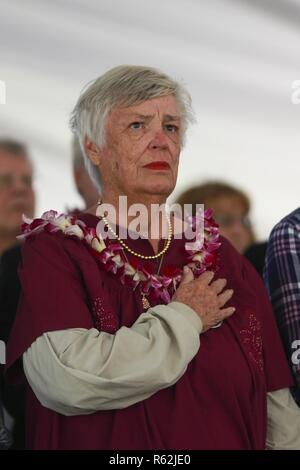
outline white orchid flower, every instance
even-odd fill
[[[69,225],[68,227],[67,225],[65,229],[62,229],[66,235],[72,236],[73,235],[79,238],[79,239],[83,239],[84,238],[84,234],[81,228],[77,225]]]
[[[61,216],[56,219],[50,222],[57,226],[63,231],[72,225],[69,219],[64,216]],[[75,227],[75,226],[76,225],[72,226]]]
[[[101,252],[107,247],[102,239],[100,240],[94,237],[91,243],[92,248],[96,250],[96,251],[100,253]]]
[[[120,255],[115,255],[112,259],[115,263],[118,268],[122,267],[124,264],[124,263],[121,258]]]

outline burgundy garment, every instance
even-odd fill
[[[215,278],[225,277],[235,293],[230,304],[236,306],[236,313],[222,324],[220,328],[212,329],[201,335],[201,346],[182,378],[174,385],[158,392],[148,399],[122,410],[100,411],[91,415],[66,417],[43,407],[28,385],[27,404],[27,444],[30,449],[246,449],[264,449],[266,436],[266,392],[291,386],[291,378],[275,324],[272,311],[261,280],[252,267],[226,240],[222,238],[219,265]],[[20,272],[22,288],[22,298],[8,348],[8,374],[12,380],[24,380],[20,357],[33,341],[45,332],[70,328],[89,328],[94,327],[114,334],[123,324],[129,328],[143,311],[140,294],[122,285],[116,276],[103,270],[80,240],[59,234],[42,233],[27,240],[23,249],[23,261]],[[185,260],[184,249],[184,240],[172,240],[171,246],[164,256],[163,265],[175,265],[181,268]],[[145,255],[154,253],[148,240],[127,241],[132,248]],[[81,215],[82,220],[94,227],[99,219],[91,215]],[[154,260],[154,265],[158,267],[160,260]]]

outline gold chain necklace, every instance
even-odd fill
[[[164,247],[160,252],[155,255],[151,255],[147,256],[136,252],[129,247],[117,234],[110,225],[107,220],[103,215],[102,217],[102,221],[103,219],[105,225],[108,229],[114,236],[125,250],[126,250],[131,254],[139,258],[147,260],[151,260],[156,259],[162,256],[168,249],[170,245],[172,239],[173,229],[172,231],[172,226],[169,215],[167,213],[166,215],[168,223],[168,237]]]
[[[148,299],[147,298],[145,293],[143,292],[141,292],[142,304],[144,310],[148,310],[151,306]],[[164,255],[165,254],[163,254],[160,260],[159,266],[157,272],[157,276],[160,272],[161,268]],[[123,251],[124,255],[128,264],[130,264],[129,260],[124,250]]]

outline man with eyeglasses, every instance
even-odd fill
[[[35,199],[32,184],[33,169],[28,156],[27,150],[23,144],[8,139],[0,140],[0,257],[6,249],[16,244],[16,237],[20,232],[22,214],[24,213],[28,216],[33,216]]]
[[[15,237],[21,233],[22,213],[32,217],[34,213],[35,196],[32,184],[33,170],[26,147],[20,142],[8,139],[0,139],[0,340],[6,343],[14,320],[20,293],[20,286],[17,271],[21,257],[20,247]],[[12,448],[19,449],[24,448],[24,396],[23,387],[13,387],[1,382],[1,389],[0,398],[14,420],[13,435],[14,443]],[[8,448],[11,444],[11,439],[5,427],[4,414],[2,409],[0,423],[0,448]]]

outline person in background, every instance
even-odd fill
[[[77,190],[83,200],[85,205],[85,210],[93,206],[97,201],[99,197],[99,192],[93,180],[85,166],[85,161],[83,156],[81,147],[77,137],[74,135],[72,142],[73,168],[73,175]]]
[[[35,195],[32,183],[33,179],[33,169],[26,146],[21,142],[11,139],[0,139],[0,340],[7,343],[9,335],[15,316],[20,293],[20,284],[17,272],[18,265],[21,259],[20,246],[15,237],[21,233],[22,214],[32,217],[34,213],[35,203]],[[13,419],[13,449],[24,449],[24,391],[23,386],[11,386],[4,382],[1,373],[1,393],[3,405]],[[7,415],[2,409],[2,423]]]
[[[20,234],[20,230],[22,214],[26,214],[28,217],[32,217],[34,213],[35,201],[35,196],[32,184],[33,174],[33,170],[26,147],[22,143],[8,139],[0,139],[0,256],[8,248],[16,244],[16,236]]]
[[[250,201],[248,196],[241,190],[227,183],[220,181],[210,181],[199,185],[192,187],[184,192],[179,198],[177,202],[182,205],[190,203],[195,204],[204,204],[205,208],[210,207],[214,210],[214,217],[220,228],[220,233],[228,239],[238,251],[248,259],[261,277],[263,276],[263,269],[267,242],[255,242],[255,235],[249,218],[250,206]]]
[[[249,246],[253,244],[255,238],[249,217],[250,203],[248,196],[242,191],[233,186],[221,181],[209,181],[205,183],[191,187],[181,194],[176,202],[182,206],[185,204],[193,204],[193,208],[198,204],[204,204],[205,208],[212,208],[214,212],[214,219],[218,224],[220,229],[220,233],[230,241],[237,251],[243,254]]]
[[[288,361],[294,378],[294,385],[290,390],[298,406],[300,407],[300,207],[299,207],[279,222],[272,231],[269,240],[266,256],[264,275],[265,284],[271,300]]]
[[[0,232],[3,237],[0,247],[4,248],[0,263],[0,339],[7,343],[16,314],[21,290],[18,272],[18,267],[21,260],[21,247],[16,238],[21,232],[22,215],[24,214],[28,217],[32,217],[34,213],[34,207],[35,197],[32,185],[33,173],[33,168],[28,155],[28,150],[24,144],[4,138],[0,143]],[[2,381],[1,390],[4,405],[14,419],[13,438],[13,449],[23,449],[25,445],[24,428],[24,394],[22,386],[12,386]],[[78,140],[75,136],[72,143],[73,167],[73,175],[77,190],[83,199],[86,209],[95,204],[98,198],[98,192],[84,165],[84,161]]]

